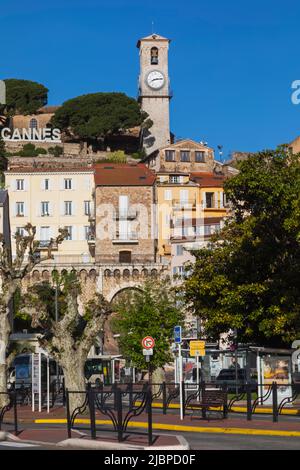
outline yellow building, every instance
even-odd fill
[[[183,251],[172,249],[172,244],[186,244],[190,247],[192,243],[206,242],[214,232],[219,229],[223,219],[227,212],[223,189],[225,177],[222,173],[222,164],[214,160],[213,150],[202,143],[194,142],[190,140],[182,140],[159,151],[155,162],[149,158],[148,163],[150,167],[157,168],[157,192],[158,214],[158,252],[163,262],[170,262],[171,256],[171,270],[176,257],[174,253]]]
[[[88,241],[90,237],[90,215],[93,210],[93,204],[94,172],[92,168],[70,168],[66,169],[54,168],[14,167],[5,173],[6,188],[9,194],[10,217],[12,240],[12,255],[15,255],[15,249],[14,236],[16,232],[24,233],[24,226],[29,223],[36,227],[36,239],[40,241],[40,251],[46,250],[50,240],[58,235],[58,228],[67,228],[69,237],[53,251],[55,265],[61,264],[65,265],[77,263],[91,263],[91,258]]]

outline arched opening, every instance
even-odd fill
[[[158,48],[156,47],[152,47],[151,50],[151,65],[158,65]]]
[[[37,119],[33,118],[32,118],[29,123],[29,128],[32,129],[38,129],[38,123]]]

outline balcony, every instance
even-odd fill
[[[177,210],[188,209],[192,210],[196,208],[196,201],[191,199],[187,200],[182,200],[174,199],[172,202],[172,206],[174,210]]]
[[[116,239],[115,237],[112,241],[113,244],[134,244],[138,243],[138,234],[135,232],[126,232],[128,233],[117,232],[116,235]]]
[[[165,244],[163,245],[164,255],[171,255],[171,245],[169,244]]]
[[[89,246],[95,246],[96,240],[95,241],[95,236],[91,234],[88,237],[87,241]]]
[[[51,240],[40,240],[38,245],[38,249],[41,251],[45,250],[46,251],[47,251],[51,242]],[[58,250],[58,246],[56,242],[54,241],[53,240],[52,249],[53,250]]]
[[[114,220],[133,220],[137,218],[138,216],[138,211],[130,208],[126,210],[120,209],[122,210],[117,210],[115,214],[114,215]]]

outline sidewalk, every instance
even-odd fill
[[[300,419],[294,418],[288,421],[282,419],[279,415],[279,422],[273,424],[272,416],[253,416],[252,421],[246,421],[246,415],[235,415],[231,412],[228,419],[221,419],[215,413],[211,415],[210,421],[197,416],[192,419],[190,415],[185,416],[184,420],[180,420],[179,413],[169,412],[166,416],[159,412],[154,412],[152,416],[153,422],[153,430],[188,432],[239,434],[266,435],[293,436],[300,437]],[[62,407],[51,409],[49,414],[45,411],[32,413],[31,407],[18,407],[18,417],[19,427],[22,428],[26,423],[41,425],[41,427],[56,425],[66,424],[66,410]],[[147,414],[143,413],[142,415],[132,418],[128,425],[129,428],[147,428]],[[105,425],[106,429],[111,427],[112,423],[107,417],[97,412],[96,415],[96,423],[99,425]],[[78,425],[85,425],[89,424],[89,414],[78,416],[75,422]],[[12,422],[13,415],[11,411],[5,415],[5,422]]]

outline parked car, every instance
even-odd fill
[[[229,393],[236,393],[236,389],[240,393],[247,391],[245,386],[247,379],[246,381],[247,376],[246,369],[243,368],[237,369],[237,382],[236,379],[236,372],[235,368],[230,368],[228,369],[222,369],[216,379],[216,384],[221,385],[227,385],[227,389]],[[257,380],[253,378],[250,378],[251,392],[257,392]]]

